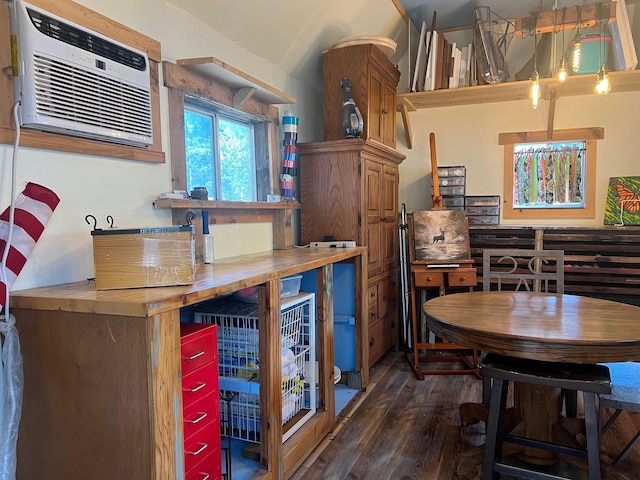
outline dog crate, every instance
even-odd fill
[[[195,322],[218,325],[219,373],[219,385],[222,399],[220,404],[222,433],[230,437],[256,443],[260,442],[260,395],[259,328],[258,305],[239,302],[229,297],[203,305],[195,314]],[[282,299],[280,321],[282,396],[283,441],[285,441],[316,413],[315,334],[315,293],[301,293],[293,297]]]

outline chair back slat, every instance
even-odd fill
[[[492,283],[496,285],[498,290],[502,290],[504,285],[515,285],[514,290],[518,291],[539,292],[554,292],[560,294],[564,294],[564,250],[493,249],[484,249],[483,251],[483,268],[482,272],[483,284],[483,290],[487,291],[491,289]]]

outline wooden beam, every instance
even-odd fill
[[[234,94],[233,99],[233,109],[241,109],[245,102],[256,92],[256,88],[248,87],[244,87],[246,88],[241,88]]]
[[[408,149],[412,149],[413,144],[412,135],[412,131],[409,116],[408,109],[406,104],[401,104],[400,109],[404,127],[407,146]]]
[[[516,36],[534,32],[534,27],[536,33],[551,33],[566,30],[572,30],[578,28],[587,28],[595,26],[600,19],[605,20],[609,23],[614,23],[616,16],[616,2],[602,4],[602,13],[598,12],[597,4],[585,5],[577,5],[563,9],[559,9],[541,12],[532,12],[526,15],[519,16],[514,19],[515,31]]]
[[[557,97],[556,90],[551,88],[550,93],[550,101],[548,118],[547,135],[548,140],[553,138],[553,130],[555,113],[555,109]]]

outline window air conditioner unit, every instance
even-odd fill
[[[18,114],[21,127],[146,148],[153,143],[149,61],[146,53],[137,50],[20,0],[9,0],[9,4],[14,100],[22,102]]]

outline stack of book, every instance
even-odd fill
[[[472,43],[463,44],[448,41],[443,32],[435,30],[428,31],[425,21],[422,25],[411,89],[412,92],[436,90],[441,89],[454,88],[477,85],[477,78],[475,56]]]

